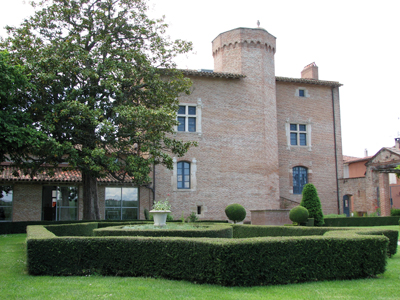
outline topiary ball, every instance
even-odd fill
[[[293,208],[292,208],[289,213],[289,217],[292,222],[295,222],[299,224],[302,223],[306,223],[309,216],[309,212],[308,211],[305,207],[301,206],[297,206]]]
[[[240,222],[244,220],[246,216],[246,211],[244,207],[242,205],[238,204],[229,204],[225,209],[226,216],[227,216],[229,220],[233,221],[235,223]]]

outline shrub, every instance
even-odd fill
[[[316,189],[314,185],[309,183],[304,186],[302,194],[302,199],[300,205],[308,209],[309,214],[309,218],[314,218],[314,225],[316,226],[320,226],[324,225],[324,218],[321,206],[321,203]]]
[[[398,209],[392,208],[391,211],[391,216],[400,216],[400,209]]]
[[[351,230],[345,230],[328,232],[323,236],[311,236],[262,237],[247,239],[167,237],[159,238],[151,237],[57,237],[42,226],[29,226],[27,238],[27,264],[29,275],[74,275],[81,276],[93,274],[104,275],[159,277],[203,283],[209,283],[230,286],[246,286],[294,283],[308,281],[335,280],[359,278],[366,278],[383,273],[385,269],[388,238],[376,232],[361,234]],[[298,227],[284,228],[282,225],[281,230],[312,232],[330,230],[326,228],[310,228]],[[253,228],[248,225],[225,226],[232,231],[232,227]],[[270,226],[257,226],[263,230],[268,230]]]
[[[290,210],[289,217],[292,222],[298,223],[298,224],[307,222],[308,216],[309,218],[309,213],[307,209],[305,207],[301,206],[296,206]]]
[[[327,218],[339,218],[346,217],[346,214],[327,214],[329,215],[324,215],[324,220]]]
[[[159,201],[154,203],[153,208],[155,210],[171,210],[171,206],[169,202],[167,200],[163,201],[161,200]]]
[[[394,217],[356,217],[350,218],[346,217],[340,218],[324,218],[324,222],[325,222],[324,226],[333,227],[345,227],[350,226],[348,227],[363,226],[377,226],[398,225],[400,216]]]
[[[145,220],[150,220],[149,210],[146,208],[145,207],[144,212]]]
[[[192,213],[188,216],[187,221],[190,222],[196,222],[198,221],[198,217],[195,212],[190,212]]]
[[[244,220],[246,216],[246,211],[244,207],[242,205],[238,204],[229,204],[225,209],[226,216],[227,216],[229,220],[233,221],[235,223],[240,222]]]

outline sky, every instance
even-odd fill
[[[277,44],[275,58],[275,70],[276,76],[299,78],[302,69],[310,63],[315,62],[319,68],[319,80],[338,81],[343,85],[340,89],[341,120],[343,155],[364,157],[366,148],[369,156],[373,155],[383,147],[394,147],[394,138],[400,136],[400,0],[394,0],[345,0],[326,1],[320,0],[248,0],[244,1],[226,0],[149,0],[149,17],[158,18],[164,15],[168,25],[167,34],[171,39],[181,39],[193,42],[193,51],[177,59],[178,67],[184,69],[213,69],[213,59],[211,49],[211,41],[223,32],[240,27],[256,28],[258,19],[261,27],[277,38]],[[0,0],[0,36],[6,37],[5,25],[17,26],[33,13],[33,9],[23,0]]]

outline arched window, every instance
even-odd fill
[[[304,185],[308,183],[308,172],[307,168],[298,166],[299,167],[294,167],[292,171],[293,181],[293,194],[301,194],[303,189]]]
[[[191,163],[182,161],[177,163],[177,188],[180,189],[190,189],[190,164]]]

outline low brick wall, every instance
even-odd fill
[[[274,210],[270,209],[268,210],[251,210],[251,224],[254,225],[278,225],[291,224],[292,222],[289,218],[289,214],[290,210],[288,209],[282,209]]]

